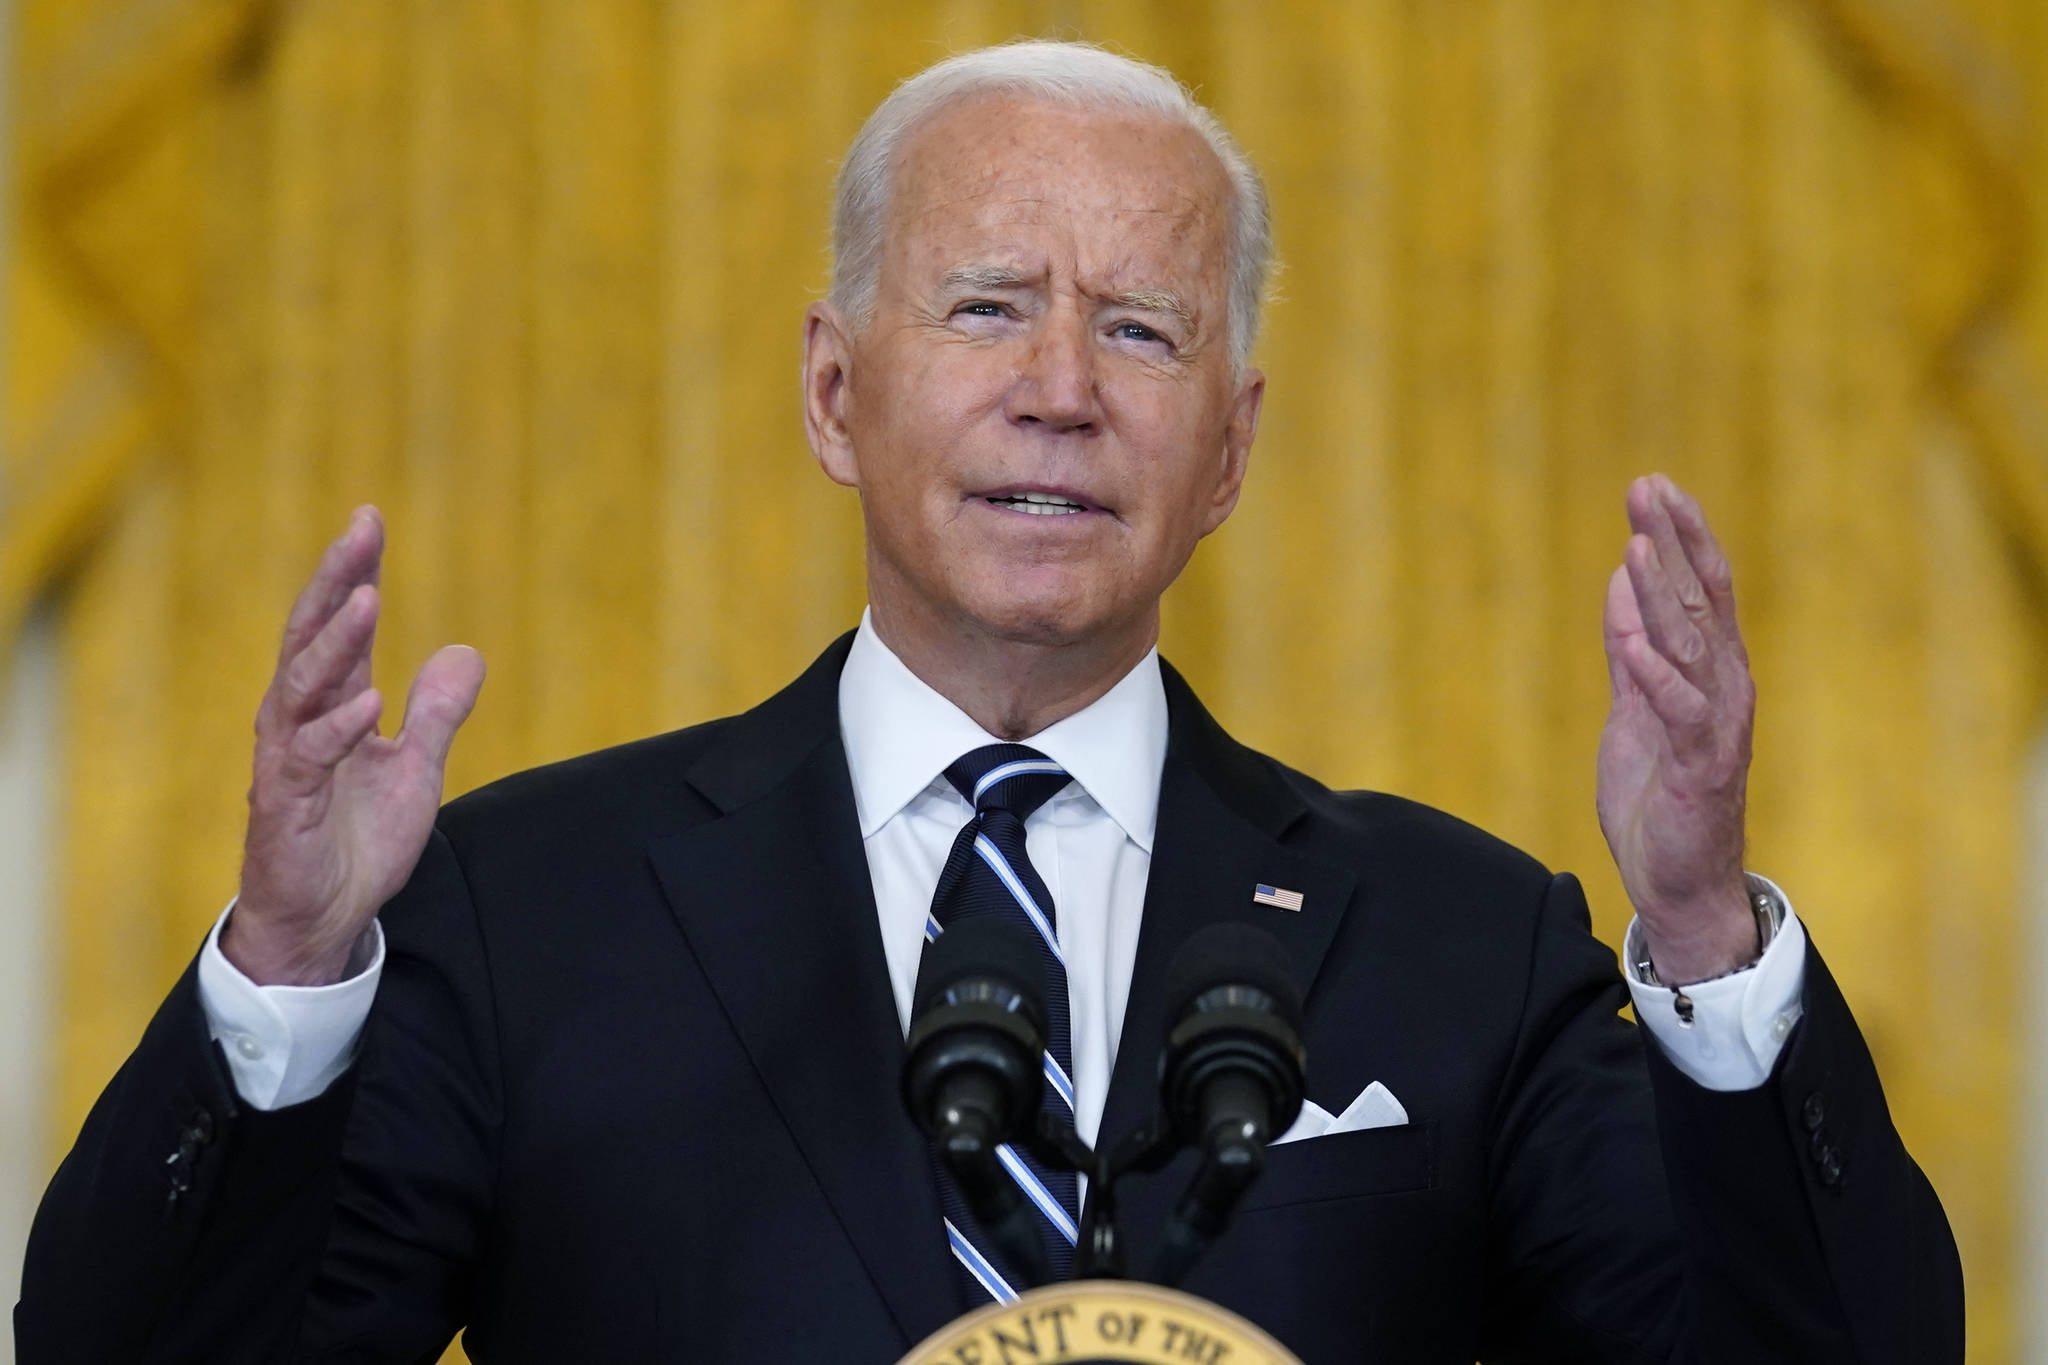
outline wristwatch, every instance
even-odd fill
[[[1672,985],[1674,1010],[1682,1027],[1691,1028],[1694,1023],[1694,1004],[1686,989],[1725,978],[1753,968],[1767,950],[1783,923],[1787,910],[1786,904],[1773,885],[1761,877],[1745,872],[1745,881],[1758,932],[1758,951],[1755,959],[1716,975],[1680,985]],[[1639,980],[1651,986],[1665,987],[1639,935],[1636,947],[1641,951],[1633,964]]]

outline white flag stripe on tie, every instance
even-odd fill
[[[1014,1302],[1019,1295],[948,1218],[945,1223],[949,1242],[954,1255],[981,1286],[996,1301],[1005,1303]]]
[[[1075,1105],[1073,1084],[1052,1052],[1048,1050],[1043,1054],[1045,1079],[1065,1103],[1070,1115]]]
[[[998,1159],[1029,1199],[1071,1245],[1078,1241],[1078,1231],[1072,1217],[1024,1162],[1009,1144],[1002,1144],[995,1149]]]
[[[974,804],[978,805],[982,797],[990,787],[1011,777],[1029,773],[1056,774],[1065,775],[1064,770],[1054,761],[1047,759],[1024,759],[1002,764],[986,773],[976,785],[973,797]]]
[[[1066,965],[1054,932],[1027,889],[1011,868],[1002,854],[985,834],[976,834],[975,850],[1008,890],[1035,927],[1049,950],[1064,970]]]

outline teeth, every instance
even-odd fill
[[[1081,505],[1058,495],[1035,493],[1024,494],[988,499],[993,503],[1035,515],[1067,515],[1085,510]]]

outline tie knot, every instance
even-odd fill
[[[1069,775],[1054,761],[1027,746],[1015,744],[991,744],[967,753],[945,770],[945,776],[981,814],[995,809],[1010,812],[1021,822],[1069,782]]]

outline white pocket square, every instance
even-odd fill
[[[1305,1101],[1298,1119],[1272,1145],[1359,1130],[1408,1124],[1409,1117],[1404,1107],[1382,1083],[1375,1081],[1359,1094],[1341,1114],[1334,1116],[1311,1101]]]

